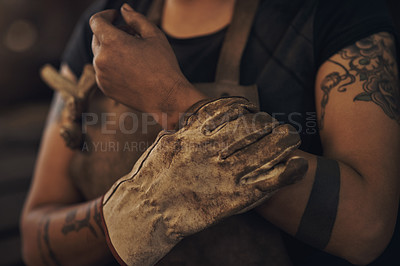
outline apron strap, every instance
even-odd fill
[[[259,0],[236,0],[234,10],[233,17],[226,34],[224,40],[218,61],[216,73],[215,82],[220,83],[229,83],[239,85],[240,79],[240,66],[242,55],[248,40],[259,2]],[[164,0],[153,0],[153,1],[147,13],[147,17],[153,24],[160,25],[164,3]]]
[[[225,37],[217,66],[215,82],[231,83],[239,85],[240,79],[240,66],[242,55],[246,45],[251,29],[258,5],[259,0],[236,0],[233,17]]]
[[[161,23],[161,19],[163,11],[164,4],[164,0],[153,0],[148,10],[147,15],[148,20],[150,20],[153,24],[158,25],[162,24]]]

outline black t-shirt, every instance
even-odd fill
[[[280,121],[292,124],[299,132],[302,139],[302,150],[321,156],[322,152],[316,120],[314,93],[314,86],[316,70],[322,63],[336,52],[360,39],[380,31],[394,32],[394,27],[384,2],[377,0],[341,0],[337,1],[299,0],[263,0],[260,5],[247,46],[242,59],[241,70],[241,84],[246,85],[257,83],[259,89],[260,103],[261,110],[271,114]],[[183,73],[192,82],[213,82],[218,58],[226,28],[210,35],[187,39],[168,38],[174,50]],[[76,28],[63,56],[63,61],[67,63],[76,75],[80,75],[84,64],[92,61],[91,41],[92,35],[88,22],[91,15],[100,10],[111,8],[119,8],[123,1],[98,0],[83,15]],[[137,11],[145,13],[152,0],[133,1],[133,6]]]
[[[371,34],[382,31],[386,31],[396,34],[393,23],[386,6],[385,1],[379,0],[340,0],[332,1],[326,0],[317,1],[316,6],[314,22],[314,51],[316,67],[320,66],[322,63],[339,50]],[[117,9],[122,5],[123,1],[117,1],[98,0],[91,5],[81,17],[69,42],[62,57],[63,61],[68,63],[70,67],[76,75],[80,75],[84,64],[92,61],[91,41],[92,33],[88,23],[90,16],[99,11],[104,9],[113,8]],[[210,35],[186,39],[181,39],[169,38],[172,45],[183,70],[195,68],[191,65],[201,65],[197,68],[215,69],[216,62],[206,66],[204,62],[216,61],[220,47],[226,28],[224,29]],[[187,77],[194,82],[212,81],[214,77],[212,73],[205,76],[204,71],[199,71],[188,70],[186,75],[194,78]],[[183,61],[186,58],[195,58],[203,58],[203,60],[196,60],[188,62]],[[209,66],[214,64],[214,68]]]
[[[315,112],[314,85],[316,72],[319,66],[331,56],[343,48],[374,33],[385,31],[395,34],[395,30],[384,1],[376,0],[338,0],[334,1],[322,0],[265,0],[260,3],[253,26],[241,63],[241,84],[246,85],[257,83],[259,92],[261,110],[268,112],[278,119],[292,124],[299,132],[303,142],[301,149],[317,155],[322,154]],[[188,39],[178,39],[167,36],[185,76],[193,83],[214,81],[218,57],[226,30],[226,28],[212,34]],[[119,8],[124,1],[98,0],[82,16],[68,44],[62,59],[78,77],[81,73],[84,64],[92,62],[91,40],[92,34],[88,22],[91,15],[101,10],[111,8]],[[295,265],[351,265],[345,261],[305,245],[285,234],[285,242],[291,257]],[[392,242],[384,253],[373,265],[398,265],[400,258],[397,254],[399,250],[399,226],[397,226]],[[146,0],[138,0],[133,3],[135,10],[145,13],[152,1]]]

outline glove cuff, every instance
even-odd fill
[[[105,205],[104,198],[101,211],[102,221],[105,230],[106,240],[110,250],[118,262],[122,265],[154,265],[172,249],[180,240],[175,238],[169,234],[169,229],[165,223],[163,215],[159,213],[156,206],[145,196],[143,191],[136,193],[129,190],[128,195],[123,195],[126,188],[121,188],[118,192],[111,197]]]
[[[107,245],[111,252],[114,257],[120,265],[127,266],[127,265],[118,254],[111,242],[111,241],[107,227],[105,221],[104,217],[103,208],[104,194],[101,198],[100,204],[100,209],[101,223],[103,227],[103,230],[104,232]]]

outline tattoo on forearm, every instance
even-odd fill
[[[46,218],[46,221],[44,222],[43,231],[43,236],[42,234],[43,241],[45,244],[47,248],[50,259],[54,262],[52,263],[58,266],[61,265],[54,252],[51,247],[49,235],[50,218]],[[48,264],[45,260],[46,265]],[[44,256],[41,257],[44,258]]]
[[[66,214],[65,223],[60,231],[65,235],[67,235],[71,232],[78,232],[84,228],[88,228],[97,239],[98,235],[94,227],[91,223],[91,208],[94,208],[93,215],[93,219],[99,228],[104,235],[104,230],[101,221],[101,215],[99,211],[97,202],[93,202],[95,203],[89,205],[86,210],[86,216],[82,219],[76,219],[78,209],[73,209]],[[37,233],[37,244],[38,248],[42,261],[44,265],[61,265],[60,261],[57,258],[51,246],[51,243],[49,235],[50,222],[51,222],[50,218],[46,216],[44,217],[38,226]]]
[[[321,102],[321,109],[320,130],[324,127],[325,110],[329,100],[330,93],[334,88],[339,92],[346,92],[349,85],[354,84],[358,79],[362,84],[363,92],[359,93],[353,100],[355,102],[359,101],[372,102],[376,104],[384,111],[386,115],[400,124],[400,103],[398,75],[398,70],[396,62],[396,54],[393,37],[388,33],[384,32],[375,34],[356,42],[355,44],[340,51],[339,56],[347,63],[338,62],[334,60],[327,60],[341,67],[345,73],[333,72],[327,75],[320,84],[323,95]]]
[[[62,228],[62,232],[65,236],[71,232],[78,232],[82,229],[84,228],[88,228],[93,235],[97,238],[98,236],[95,229],[94,228],[90,221],[91,219],[91,209],[92,205],[88,206],[86,212],[86,216],[82,219],[76,219],[77,210],[76,209],[72,210],[67,214],[64,226]]]

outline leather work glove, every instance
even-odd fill
[[[108,244],[114,255],[121,264],[134,265],[153,265],[168,253],[182,238],[200,231],[228,217],[245,211],[256,206],[269,197],[280,188],[293,183],[302,178],[308,167],[306,159],[298,157],[290,157],[291,152],[297,149],[300,144],[300,139],[294,128],[288,125],[281,125],[266,113],[257,113],[256,107],[244,98],[238,97],[231,97],[213,100],[197,104],[195,112],[182,118],[182,128],[176,132],[168,131],[161,131],[155,141],[136,163],[130,173],[118,180],[104,196],[102,212]]]

